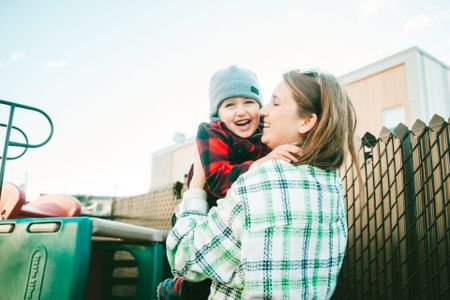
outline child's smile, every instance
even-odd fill
[[[259,104],[255,100],[247,98],[238,97],[224,100],[220,106],[218,112],[219,119],[223,122],[228,129],[240,137],[245,138],[251,137],[258,127],[260,119],[259,118]]]

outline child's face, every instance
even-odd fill
[[[220,106],[218,110],[218,117],[226,126],[230,130],[235,134],[243,138],[247,138],[251,136],[256,130],[259,124],[260,120],[260,109],[259,105],[255,100],[247,98],[237,97],[224,100]]]

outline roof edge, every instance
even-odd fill
[[[191,138],[186,138],[183,142],[174,144],[166,147],[157,151],[152,153],[152,157],[158,156],[172,151],[176,149],[181,148],[195,142],[195,137],[189,137]]]
[[[439,60],[435,57],[417,46],[414,46],[384,58],[352,71],[338,77],[345,84],[347,84],[364,78],[403,63],[405,63],[405,58],[409,53],[415,52],[427,57],[428,58],[441,65],[446,69],[450,70],[450,66],[443,62]]]

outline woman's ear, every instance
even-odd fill
[[[317,121],[317,115],[313,113],[314,114],[312,114],[300,121],[300,124],[298,128],[298,132],[302,135],[307,133],[316,125]]]

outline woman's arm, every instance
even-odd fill
[[[237,275],[237,271],[240,264],[240,230],[242,225],[243,215],[242,208],[231,193],[207,214],[208,208],[206,200],[206,192],[202,189],[205,184],[205,178],[199,154],[196,150],[194,158],[193,174],[189,189],[183,196],[183,200],[177,208],[177,221],[166,242],[169,262],[172,267],[172,272],[177,276],[184,277],[192,281],[199,281],[208,277],[225,284],[233,285],[233,280]]]
[[[174,274],[192,281],[200,281],[208,277],[217,282],[222,283],[234,288],[242,287],[243,280],[239,276],[241,243],[240,236],[244,220],[244,213],[243,208],[233,192],[229,192],[226,198],[220,200],[217,207],[212,208],[207,215],[208,207],[206,201],[206,194],[202,189],[192,188],[183,195],[183,200],[179,205],[177,213],[178,219],[171,231],[166,242],[168,259]]]
[[[198,189],[204,189],[206,182],[205,174],[204,171],[200,157],[199,151],[198,150],[194,152],[194,157],[193,172],[191,180],[189,184],[189,188]]]

